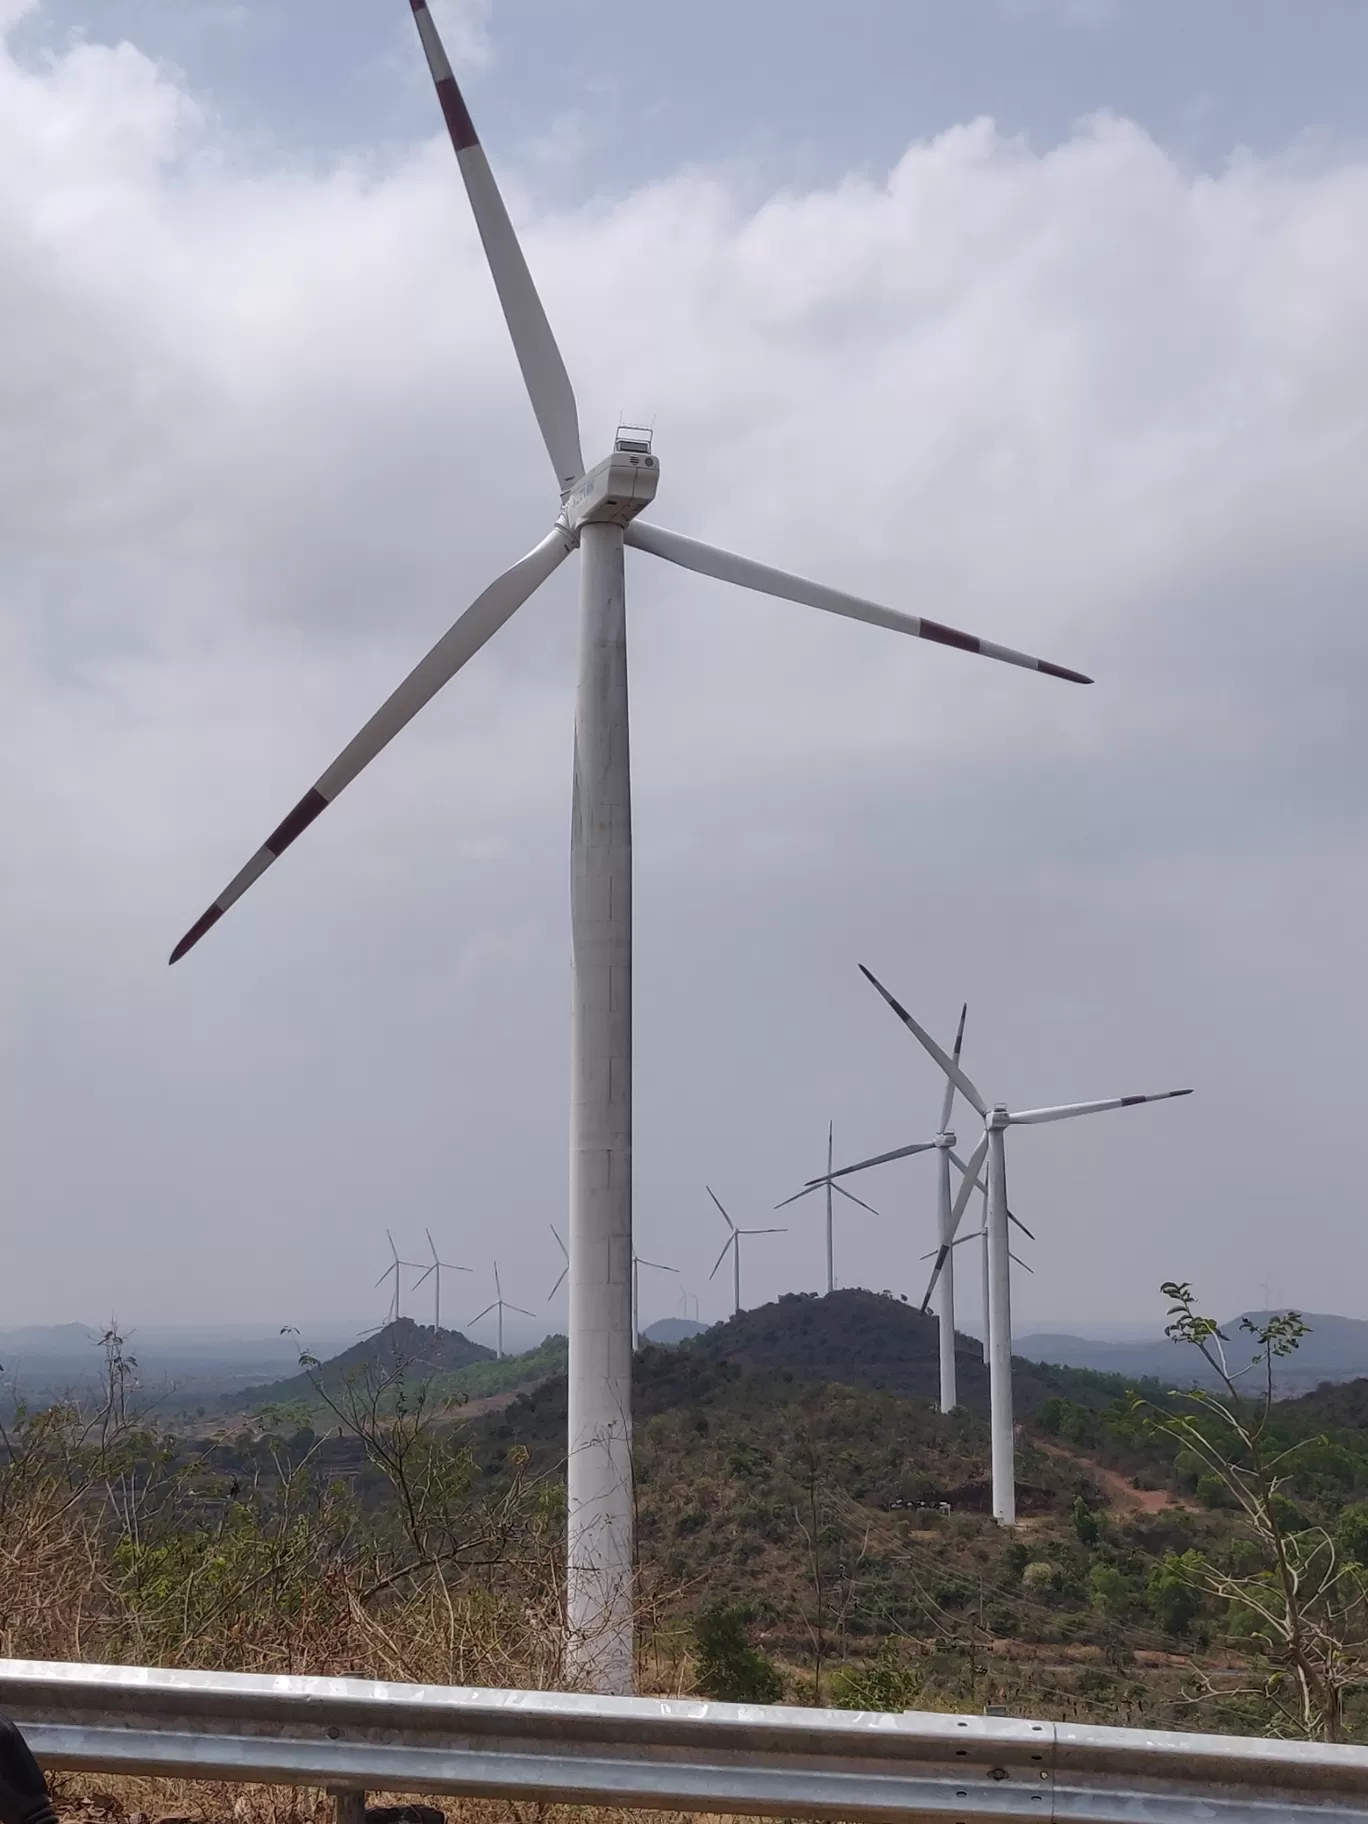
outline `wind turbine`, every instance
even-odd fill
[[[733,1256],[734,1316],[739,1315],[741,1307],[740,1274],[740,1240],[742,1236],[783,1233],[788,1231],[784,1228],[769,1227],[741,1229],[737,1227],[710,1187],[704,1187],[728,1226],[730,1234],[710,1274],[710,1280],[715,1276],[730,1249]]]
[[[533,410],[551,461],[560,501],[555,522],[539,543],[484,589],[311,787],[177,944],[170,960],[182,958],[577,547],[580,552],[580,640],[571,819],[572,1034],[569,1246],[570,1283],[567,1472],[567,1667],[577,1683],[624,1694],[632,1689],[634,1528],[631,1453],[631,829],[624,547],[753,591],[1073,682],[1088,683],[1085,675],[920,616],[904,613],[637,520],[655,495],[660,470],[648,436],[621,427],[608,455],[585,472],[574,391],[507,212],[425,0],[409,2]]]
[[[984,1133],[970,1156],[952,1215],[952,1233],[987,1157],[988,1328],[993,1501],[994,1517],[1003,1526],[1015,1526],[1014,1442],[1011,1373],[1012,1348],[1005,1136],[1007,1126],[1038,1124],[1190,1095],[1190,1088],[1011,1112],[1002,1102],[989,1106],[971,1079],[862,963],[861,971],[984,1121]]]
[[[502,1296],[498,1264],[495,1260],[494,1265],[494,1275],[496,1286],[496,1299],[469,1321],[468,1328],[479,1322],[492,1311],[497,1312],[497,1329],[496,1358],[500,1360],[504,1359],[503,1318],[506,1309],[531,1318],[534,1314],[504,1300]]]
[[[640,1349],[640,1328],[639,1323],[640,1301],[639,1275],[641,1266],[677,1274],[679,1270],[675,1267],[651,1261],[633,1254],[632,1313],[633,1343],[634,1350]]]
[[[920,1310],[925,1315],[935,1288],[944,1281],[945,1274],[953,1270],[954,1249],[976,1241],[981,1245],[981,1297],[983,1356],[987,1365],[990,1310],[990,1272],[987,1186],[980,1179],[975,1186],[983,1194],[983,1213],[979,1228],[956,1236],[947,1244],[942,1244],[920,1257],[922,1261],[934,1260],[935,1264]],[[1035,1269],[1014,1252],[1010,1252],[1010,1261],[1034,1276]],[[1023,1224],[1018,1223],[1025,1234],[1034,1239]],[[1008,1210],[1009,1219],[1015,1223],[1019,1220]],[[942,1403],[942,1411],[950,1410]]]
[[[928,1151],[937,1151],[936,1203],[938,1243],[936,1273],[932,1283],[939,1289],[938,1309],[940,1409],[944,1414],[954,1410],[958,1403],[955,1346],[955,1303],[952,1243],[963,1207],[952,1200],[951,1164],[964,1176],[968,1168],[955,1150],[957,1137],[950,1127],[956,1085],[947,1079],[938,1129],[930,1140],[911,1143],[858,1162],[832,1173],[829,1164],[828,1179],[811,1179],[807,1188]],[[963,1005],[951,1056],[957,1064],[960,1059],[968,1004]],[[964,1202],[977,1182],[986,1193],[986,1187],[977,1178],[965,1181]],[[1023,1223],[1009,1210],[1009,1219],[1033,1239]],[[987,1360],[987,1306],[985,1301],[984,1352]],[[930,1293],[921,1308],[925,1312]]]
[[[834,1292],[833,1191],[877,1216],[877,1211],[834,1181],[840,1174],[833,1172],[834,1124],[829,1122],[827,1172],[824,1176],[808,1181],[804,1188],[774,1207],[780,1209],[824,1186],[826,1191],[825,1203],[826,1289],[828,1294]]]
[[[401,1269],[405,1267],[416,1270],[422,1264],[401,1260],[390,1231],[385,1229],[393,1257],[391,1265],[387,1267],[375,1283],[378,1288],[393,1274],[394,1285],[388,1322],[398,1322],[401,1316],[400,1302],[401,1282]]]
[[[471,1272],[470,1268],[452,1263],[441,1263],[429,1228],[426,1232],[433,1261],[416,1281],[413,1289],[417,1291],[430,1275],[434,1277],[435,1289],[434,1330],[440,1331],[441,1272],[445,1270]]]
[[[570,1258],[564,1242],[555,1225],[549,1225],[564,1260],[564,1264],[560,1274],[548,1295],[547,1304],[553,1299],[568,1275],[570,1266]]]

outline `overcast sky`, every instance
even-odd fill
[[[728,1282],[706,1277],[725,1232],[702,1187],[754,1224],[823,1162],[828,1118],[846,1160],[931,1133],[940,1099],[935,1071],[856,972],[863,960],[944,1037],[969,999],[965,1062],[989,1096],[1020,1106],[1193,1084],[1191,1100],[1011,1136],[1012,1202],[1038,1235],[1014,1290],[1019,1326],[1161,1322],[1160,1279],[1187,1276],[1220,1313],[1270,1300],[1368,1317],[1358,1150],[1365,1082],[1364,604],[1368,596],[1368,160],[1362,100],[1368,13],[1356,0],[748,0],[604,10],[516,0],[438,8],[577,386],[589,460],[607,449],[618,414],[655,424],[659,522],[1077,666],[1099,680],[1084,691],[629,559],[637,886],[636,1216],[639,1245],[720,1316]],[[86,1320],[299,1323],[382,1315],[386,1224],[414,1259],[430,1225],[446,1257],[478,1269],[447,1301],[456,1319],[486,1303],[497,1253],[508,1297],[545,1315],[566,1195],[569,789],[575,606],[570,564],[182,965],[168,948],[435,637],[552,519],[555,495],[403,0],[0,0],[0,810],[4,831],[0,1324]],[[869,1176],[836,1245],[840,1281],[920,1294],[932,1232],[932,1166],[925,1158]],[[821,1284],[816,1198],[743,1258],[746,1301]],[[661,1278],[644,1315],[680,1309],[679,1288]]]

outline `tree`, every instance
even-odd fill
[[[1294,1352],[1310,1328],[1294,1310],[1240,1323],[1256,1347],[1247,1365],[1233,1366],[1227,1336],[1213,1319],[1197,1312],[1194,1293],[1186,1282],[1166,1282],[1161,1289],[1170,1302],[1166,1335],[1197,1348],[1217,1377],[1217,1389],[1176,1392],[1169,1408],[1147,1407],[1150,1429],[1167,1437],[1202,1465],[1202,1483],[1240,1512],[1245,1546],[1223,1566],[1193,1551],[1167,1557],[1150,1579],[1149,1601],[1159,1623],[1177,1633],[1192,1625],[1196,1597],[1204,1594],[1225,1605],[1234,1628],[1252,1643],[1263,1677],[1260,1689],[1277,1723],[1310,1739],[1343,1739],[1345,1693],[1368,1682],[1368,1576],[1354,1556],[1368,1541],[1368,1525],[1353,1529],[1351,1546],[1322,1527],[1308,1525],[1284,1493],[1301,1456],[1328,1443],[1322,1438],[1283,1444],[1274,1423],[1274,1364]],[[1195,1603],[1185,1620],[1180,1592],[1186,1587]]]
[[[747,1629],[751,1612],[742,1605],[714,1603],[703,1610],[694,1624],[694,1643],[697,1656],[696,1684],[701,1694],[723,1701],[766,1704],[778,1702],[783,1696],[784,1678],[771,1660],[748,1642]]]
[[[1083,1496],[1079,1495],[1075,1499],[1072,1512],[1073,1522],[1076,1534],[1082,1544],[1089,1547],[1097,1545],[1102,1534],[1102,1516],[1099,1511],[1091,1507]]]
[[[1093,1604],[1110,1620],[1121,1621],[1129,1614],[1136,1594],[1130,1579],[1114,1564],[1099,1562],[1092,1566],[1089,1576],[1089,1587]]]

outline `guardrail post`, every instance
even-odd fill
[[[354,1788],[330,1787],[327,1792],[334,1802],[335,1812],[335,1824],[364,1824],[366,1804],[366,1792]]]

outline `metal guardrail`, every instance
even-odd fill
[[[339,1816],[356,1817],[364,1790],[743,1815],[944,1824],[1051,1819],[1077,1824],[1324,1824],[1368,1819],[1368,1748],[911,1712],[895,1715],[661,1699],[417,1686],[356,1680],[0,1660],[0,1706],[14,1716],[42,1764],[55,1769],[328,1787],[339,1795]]]

